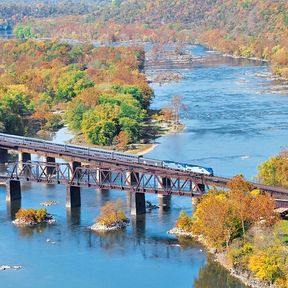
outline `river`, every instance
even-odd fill
[[[12,29],[7,29],[9,30],[0,30],[0,39],[10,39],[14,37]]]
[[[40,203],[47,200],[56,200],[58,204],[47,208],[57,221],[55,225],[32,228],[17,228],[11,222],[14,212],[5,204],[5,187],[0,187],[0,264],[23,265],[23,269],[18,271],[1,271],[0,280],[3,287],[71,287],[99,288],[122,287],[161,287],[170,288],[174,287],[239,288],[244,286],[230,276],[227,272],[212,261],[200,245],[189,240],[179,240],[166,233],[174,224],[181,210],[185,209],[188,213],[192,213],[191,199],[173,198],[171,210],[156,209],[138,217],[131,217],[131,225],[124,231],[103,235],[92,232],[88,229],[99,213],[100,207],[108,200],[122,199],[129,216],[129,199],[124,191],[96,191],[92,189],[81,189],[82,205],[81,209],[66,210],[65,205],[65,187],[36,184],[24,184],[23,189],[21,206],[38,208]],[[287,145],[288,126],[287,91],[284,84],[269,78],[269,68],[263,63],[229,58],[210,52],[199,46],[194,46],[190,48],[194,55],[204,57],[205,62],[197,62],[189,68],[178,71],[186,77],[179,82],[162,85],[152,84],[156,96],[152,104],[153,108],[168,106],[172,95],[181,95],[185,104],[189,107],[189,111],[182,114],[182,118],[187,128],[181,133],[162,137],[157,140],[158,146],[146,156],[151,157],[205,165],[213,168],[216,175],[230,176],[242,172],[248,179],[256,175],[256,166],[270,156],[279,152],[280,147]],[[55,141],[63,142],[72,136],[64,127],[54,137]],[[157,197],[149,194],[146,199],[157,205]]]

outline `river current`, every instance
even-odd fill
[[[88,228],[99,214],[99,209],[106,201],[121,198],[129,215],[129,199],[126,192],[116,191],[97,191],[90,189],[81,189],[82,205],[81,209],[66,210],[65,205],[65,187],[34,184],[23,184],[21,207],[39,208],[42,201],[56,200],[58,204],[47,208],[57,221],[54,225],[35,228],[17,228],[11,223],[14,213],[19,207],[6,206],[4,187],[0,187],[0,264],[22,265],[23,269],[16,271],[0,271],[0,287],[71,287],[99,288],[122,287],[166,287],[175,287],[236,288],[244,286],[230,276],[225,270],[214,263],[200,245],[186,239],[177,240],[174,236],[168,235],[167,231],[172,228],[181,210],[192,213],[192,205],[189,199],[173,198],[171,210],[157,209],[137,217],[131,217],[131,225],[124,231],[105,234],[92,233]],[[169,135],[155,140],[159,145],[146,156],[161,159],[166,159],[212,167],[216,175],[231,176],[241,172],[249,179],[256,175],[258,164],[280,151],[280,147],[287,145],[288,125],[288,96],[285,84],[270,78],[269,69],[264,63],[252,61],[231,59],[208,51],[199,45],[191,47],[192,55],[204,57],[189,68],[176,70],[185,76],[180,82],[161,85],[151,84],[156,93],[152,105],[154,109],[170,105],[170,100],[173,95],[183,96],[183,103],[190,109],[180,115],[187,128],[182,133]],[[63,142],[72,137],[65,127],[56,133],[54,141]],[[157,197],[149,194],[146,199],[157,205]]]

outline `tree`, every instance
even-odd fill
[[[121,199],[116,200],[118,201],[112,202],[114,201],[109,201],[100,209],[101,213],[99,217],[96,219],[96,223],[98,223],[102,225],[111,226],[115,225],[116,222],[122,221],[127,222],[128,220],[123,209],[123,204]]]
[[[204,235],[205,237],[211,245],[221,249],[225,243],[227,248],[232,240],[239,235],[239,229],[241,229],[241,224],[233,214],[231,210],[231,206],[229,204],[227,194],[225,191],[217,191],[211,190],[202,200],[197,206],[194,216],[193,228],[193,232],[199,235]]]
[[[71,101],[69,104],[65,113],[65,119],[68,125],[71,129],[76,130],[76,131],[81,129],[81,126],[83,118],[84,113],[90,109],[81,101],[77,98],[75,98],[75,101]]]
[[[38,119],[40,122],[40,129],[43,130],[43,128],[46,122],[47,122],[47,118],[52,114],[49,110],[49,108],[47,104],[45,104],[40,106],[35,110],[35,111],[32,116],[34,119]]]
[[[179,123],[180,125],[180,113],[182,110],[185,111],[187,110],[187,106],[183,104],[183,97],[181,96],[172,96],[171,103],[173,113],[174,117],[174,124],[177,130]]]
[[[191,222],[191,219],[187,219],[187,215],[181,213],[176,225],[182,225],[183,229],[188,229],[188,232],[192,232],[197,235],[203,235],[211,245],[221,249],[225,245],[227,248],[235,238],[239,238],[245,240],[246,233],[248,228],[262,220],[268,228],[275,222],[274,210],[275,204],[273,199],[268,195],[260,191],[253,190],[252,185],[244,180],[242,176],[236,176],[228,183],[229,191],[222,190],[210,189],[197,206]]]
[[[58,85],[56,93],[56,98],[58,101],[62,101],[67,102],[71,100],[83,90],[94,85],[93,81],[89,79],[84,71],[78,70],[76,66],[72,66],[67,70],[69,71],[63,71],[58,81]]]
[[[32,30],[31,26],[27,25],[18,25],[14,30],[14,32],[17,38],[22,40],[25,39],[36,38],[36,36],[32,31]]]
[[[284,187],[288,187],[288,159],[285,152],[282,152],[281,154],[275,157],[270,158],[270,159],[258,166],[258,177],[261,181],[267,185],[280,186]]]
[[[163,116],[164,121],[168,122],[172,121],[174,117],[173,116],[173,110],[170,108],[163,108],[162,110],[161,108],[161,113]]]
[[[125,131],[121,131],[117,137],[116,138],[117,144],[116,148],[119,150],[125,151],[127,148],[129,141],[129,136],[127,132]]]
[[[118,123],[119,113],[119,107],[114,105],[106,104],[102,104],[93,109],[86,111],[83,116],[83,120],[81,124],[81,129],[89,142],[93,144],[104,145],[111,145],[115,136],[119,133],[119,127]]]

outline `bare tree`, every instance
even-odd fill
[[[187,112],[188,108],[187,106],[183,104],[183,98],[184,97],[175,95],[176,96],[172,96],[171,102],[173,114],[174,116],[174,124],[176,127],[177,130],[179,123],[180,125],[180,114],[182,110]]]

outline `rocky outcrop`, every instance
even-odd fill
[[[98,223],[96,223],[89,228],[94,231],[101,232],[115,231],[120,230],[128,226],[130,222],[128,218],[127,220],[119,221],[114,222],[109,225],[105,225]]]
[[[43,206],[47,207],[52,206],[57,204],[57,202],[53,200],[48,200],[50,201],[41,202],[40,205]]]
[[[169,235],[170,234],[182,237],[189,237],[194,239],[200,243],[206,248],[208,252],[214,255],[214,260],[224,267],[224,268],[228,270],[232,276],[238,279],[243,283],[249,287],[256,288],[277,288],[277,286],[264,283],[253,276],[253,274],[249,271],[241,271],[237,269],[229,267],[226,260],[227,258],[225,253],[217,251],[218,250],[208,245],[203,236],[194,235],[194,234],[190,232],[186,232],[183,230],[176,227],[175,227],[168,231]]]
[[[18,270],[22,269],[22,266],[18,265],[10,266],[12,265],[0,265],[0,271],[9,270]]]
[[[35,226],[41,224],[52,224],[56,222],[51,215],[47,215],[47,217],[40,222],[35,221],[30,219],[23,218],[15,219],[12,223],[18,226]]]

